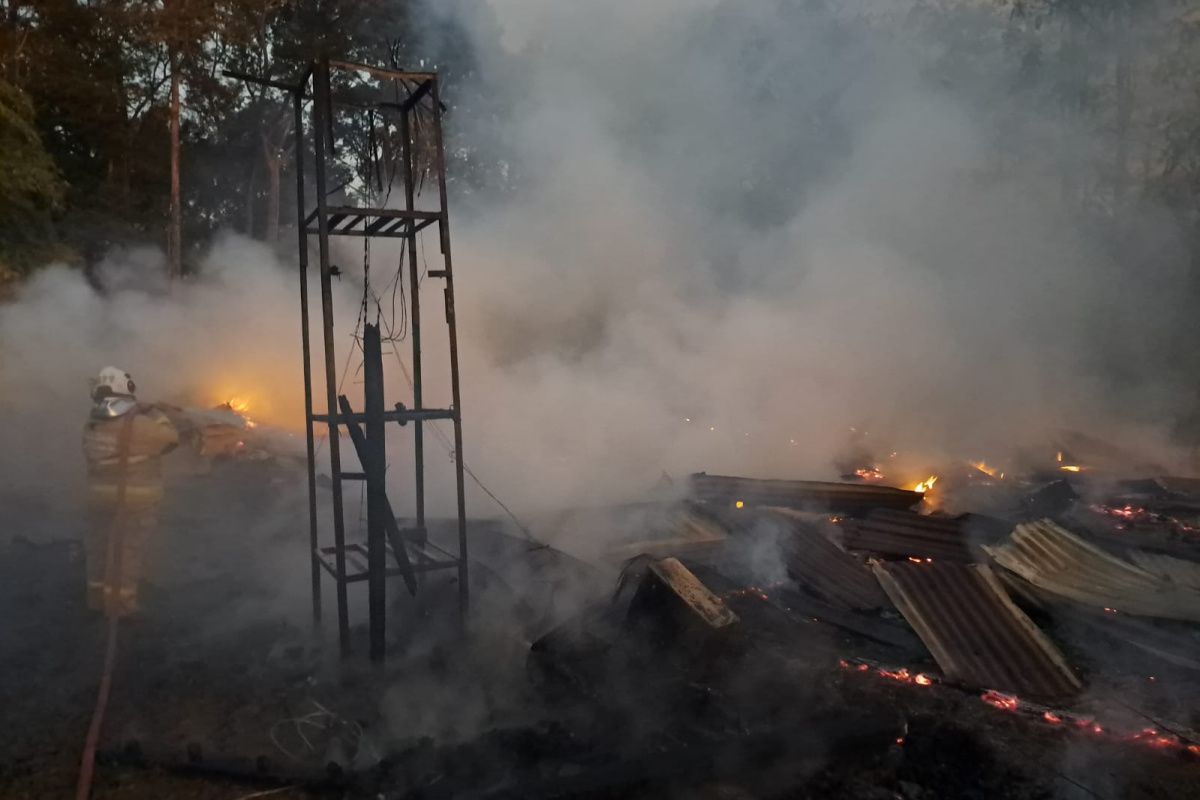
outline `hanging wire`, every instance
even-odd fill
[[[492,490],[488,488],[456,451],[452,440],[436,422],[431,420],[425,423],[432,431],[442,444],[451,460],[461,462],[464,473],[490,498],[497,504],[531,544],[530,551],[550,547],[536,538],[531,531],[516,515]],[[414,382],[410,372],[396,349],[392,348],[392,353],[410,389],[414,389]]]

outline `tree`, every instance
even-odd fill
[[[34,123],[34,109],[29,99],[21,90],[0,78],[0,254],[21,272],[30,266],[30,256],[35,255],[50,240],[52,216],[62,208],[64,185],[61,175],[43,146]]]
[[[185,84],[202,99],[219,99],[230,94],[217,77],[228,48],[251,41],[258,29],[252,22],[264,18],[282,3],[278,0],[163,0],[162,6],[153,10],[156,40],[165,48],[169,83],[168,119],[169,123],[170,181],[167,229],[167,266],[169,278],[177,278],[182,272],[183,217],[180,180],[182,103],[181,94]]]

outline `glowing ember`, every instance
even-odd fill
[[[740,509],[744,508],[744,502],[741,500],[737,500],[735,503],[735,508]]]
[[[769,599],[768,595],[762,588],[755,586],[749,586],[727,592],[722,595],[722,599],[727,599],[735,597],[742,597],[755,596],[765,601]]]
[[[1057,725],[1057,724],[1061,724],[1062,720],[1059,716],[1049,711],[1043,712],[1043,718],[1046,722]]]
[[[910,490],[919,493],[924,494],[930,491],[939,478],[935,475],[931,475],[923,481],[919,482],[913,486]]]
[[[1200,757],[1200,745],[1195,744],[1191,744],[1187,746],[1187,751],[1191,754],[1195,756]]]
[[[906,668],[902,668],[897,671],[891,671],[884,669],[880,669],[879,672],[881,676],[900,682],[910,682],[910,674]]]
[[[855,470],[855,475],[864,480],[870,481],[883,479],[884,475],[878,467],[871,467],[869,468],[860,468]]]
[[[1011,711],[1017,711],[1020,701],[1015,695],[1006,694],[992,690],[987,690],[981,695],[981,699],[986,703],[1002,710]]]
[[[1077,465],[1062,465],[1059,469],[1063,471],[1069,471],[1067,472],[1077,473],[1081,472],[1083,468]]]
[[[1117,609],[1109,607],[1104,607],[1104,611],[1107,613],[1114,614],[1118,613]]]
[[[1160,748],[1173,748],[1181,745],[1180,741],[1174,736],[1160,734],[1160,732],[1153,728],[1146,728],[1129,738],[1134,741],[1138,741],[1153,747]]]
[[[1063,455],[1062,451],[1058,451],[1056,457],[1057,462],[1061,463],[1063,460]]]
[[[932,685],[933,682],[931,678],[923,674],[917,674],[913,679],[915,683],[919,685],[926,686]]]
[[[923,561],[919,558],[909,556],[908,559],[911,562],[920,564]]]
[[[895,740],[896,745],[903,745],[905,741],[903,737],[900,737]]]
[[[1127,504],[1120,508],[1099,505],[1097,506],[1092,506],[1093,510],[1111,516],[1127,520],[1134,520],[1147,515],[1146,509],[1141,507],[1137,507]]]

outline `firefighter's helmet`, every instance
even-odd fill
[[[97,401],[109,396],[121,396],[134,397],[136,390],[136,386],[130,374],[124,370],[116,367],[109,366],[101,369],[97,377],[92,382],[92,398]]]

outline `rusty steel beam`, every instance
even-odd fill
[[[329,63],[324,60],[317,62],[314,72],[313,135],[314,142],[318,237],[319,248],[327,409],[332,413],[337,401],[337,370],[335,358],[334,317],[332,294],[332,276],[329,251],[328,208],[326,204],[326,155],[329,115]],[[343,501],[340,481],[334,480],[331,485],[337,570],[336,587],[338,608],[339,644],[344,655],[350,652],[350,639],[348,605],[345,577],[345,539]],[[340,443],[336,421],[330,420],[328,424],[328,443],[331,474],[336,475],[341,472]]]
[[[319,544],[316,495],[316,475],[312,393],[311,352],[308,298],[308,254],[307,235],[304,224],[297,224],[300,289],[301,330],[305,408],[305,426],[311,579],[312,589],[312,612],[315,624],[321,621],[321,576],[318,549]],[[293,95],[297,198],[297,219],[301,220],[305,213],[303,101],[299,92]]]
[[[449,230],[445,156],[442,132],[442,105],[440,101],[438,80],[436,74],[432,79],[434,149],[441,217],[439,224],[440,245],[445,267],[444,305],[448,332],[452,396],[454,444],[454,459],[456,476],[459,558],[459,591],[460,613],[465,624],[469,601],[463,442],[458,346],[453,287],[453,277]]]

